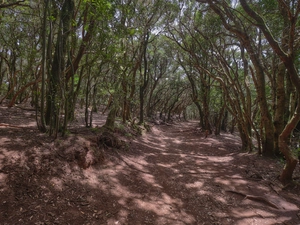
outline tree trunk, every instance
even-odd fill
[[[200,127],[204,129],[205,129],[204,121],[204,117],[202,109],[200,103],[198,101],[194,101],[194,103],[196,106],[198,110],[199,117]]]
[[[140,106],[139,124],[143,124],[144,122],[144,85],[141,85],[140,88],[139,92]]]
[[[225,132],[227,132],[228,118],[228,112],[225,108],[224,116],[221,123],[221,130]]]
[[[274,149],[276,155],[280,152],[279,147],[279,136],[284,128],[284,124],[285,106],[285,94],[284,81],[286,70],[282,62],[279,66],[279,69],[277,74],[276,85],[276,102],[274,120],[274,126],[275,130],[274,134],[275,138],[274,143]]]
[[[89,110],[90,104],[90,97],[91,81],[90,72],[91,72],[89,68],[88,70],[88,74],[86,87],[85,100],[85,123],[86,127],[90,127],[92,125],[89,123],[89,119],[90,113],[88,112],[92,110],[90,108]]]
[[[146,32],[143,42],[143,55],[144,69],[142,79],[142,83],[140,86],[140,91],[139,95],[140,99],[140,117],[139,124],[145,123],[144,122],[144,105],[145,91],[148,85],[149,79],[148,68],[147,49],[149,38],[149,32]]]
[[[298,123],[300,119],[300,99],[299,97],[298,104],[298,105],[295,113],[280,135],[279,138],[279,147],[286,160],[286,164],[280,176],[280,179],[283,184],[288,184],[286,183],[292,182],[292,178],[293,172],[298,162],[297,158],[294,156],[290,149],[288,144],[289,142],[289,137],[291,133],[294,129]]]
[[[225,105],[223,105],[218,114],[218,115],[215,116],[215,135],[220,135],[221,125],[222,119],[224,116]]]
[[[54,131],[56,138],[59,128],[59,111],[64,97],[63,93],[60,93],[59,90],[65,91],[65,83],[61,85],[61,81],[65,81],[62,76],[65,68],[65,57],[67,50],[67,44],[68,37],[70,33],[70,29],[72,22],[72,18],[73,14],[74,4],[73,0],[69,0],[64,2],[61,12],[57,38],[55,48],[54,56],[52,64],[51,72],[49,80],[50,80],[48,93],[47,100],[46,123],[50,125],[49,135],[52,135]],[[62,85],[60,90],[59,86]]]
[[[104,128],[105,128],[113,132],[114,131],[115,121],[116,116],[117,108],[115,104],[113,104],[111,109],[109,113],[108,114],[105,125],[104,124]]]
[[[43,132],[46,132],[45,110],[45,98],[46,74],[46,49],[47,49],[46,45],[46,41],[47,35],[46,35],[47,13],[49,5],[49,0],[45,0],[44,10],[43,14],[43,18],[42,37],[42,62],[41,69],[42,77],[41,92],[41,96],[40,113],[41,123],[38,127],[39,130]]]
[[[257,92],[257,98],[260,100],[258,101],[260,108],[262,125],[263,125],[262,141],[263,145],[263,150],[262,154],[266,156],[273,156],[274,154],[274,128],[272,120],[272,117],[268,107],[268,103],[266,97],[266,90],[265,75],[258,55],[253,49],[250,43],[250,41],[247,41],[247,43],[245,47],[249,53],[252,62],[253,62],[255,69],[255,73],[252,69],[252,76],[255,81],[256,79],[255,85]]]
[[[207,92],[206,90],[205,93],[203,97],[203,103],[204,119],[204,129],[208,131],[209,131],[210,135],[212,133],[211,128],[211,126],[209,120],[210,115],[209,110],[209,106]]]

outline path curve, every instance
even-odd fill
[[[118,150],[108,149],[104,151],[105,161],[85,169],[78,167],[78,152],[86,152],[86,149],[99,151],[93,142],[95,135],[92,130],[75,125],[69,137],[54,140],[46,134],[42,134],[37,130],[32,113],[25,112],[19,109],[5,109],[0,107],[0,114],[5,122],[12,126],[0,126],[0,224],[36,224],[109,225],[164,225],[200,225],[204,224],[237,225],[286,224],[293,225],[300,224],[300,199],[298,189],[285,191],[276,178],[282,166],[275,161],[240,152],[240,143],[238,138],[230,134],[212,135],[206,138],[196,129],[197,123],[193,122],[153,126],[151,132],[132,140],[127,150]],[[99,127],[106,119],[101,115],[96,122]],[[300,176],[299,167],[296,173]]]
[[[119,214],[112,218],[108,223],[133,224],[175,224],[179,225],[186,224],[215,224],[230,225],[235,224],[239,225],[252,224],[300,224],[300,220],[296,217],[299,210],[296,202],[290,202],[279,195],[279,191],[272,187],[272,183],[261,177],[254,177],[259,175],[259,168],[255,168],[256,156],[239,152],[240,144],[238,138],[230,134],[223,134],[217,137],[212,135],[207,138],[197,131],[195,122],[191,122],[168,126],[164,125],[153,127],[152,132],[139,138],[132,143],[132,149],[127,153],[119,152],[119,160],[102,170],[107,186],[103,186],[104,191],[110,188],[109,192],[116,198]],[[268,175],[276,177],[275,173]]]

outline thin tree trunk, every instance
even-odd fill
[[[90,104],[90,97],[91,81],[90,69],[89,68],[87,72],[88,74],[86,87],[85,100],[85,121],[86,127],[90,127],[91,124],[89,124],[89,117],[90,113],[89,115],[90,108],[89,110]]]
[[[224,114],[225,106],[224,103],[220,110],[218,115],[216,116],[215,125],[215,135],[220,135],[221,125],[222,119],[224,116]]]
[[[46,37],[47,39],[46,31],[47,13],[49,5],[49,0],[45,0],[44,11],[43,19],[42,38],[42,63],[41,67],[42,75],[41,94],[41,98],[40,113],[41,123],[39,127],[39,130],[43,132],[46,132],[45,110],[45,85],[46,79],[46,54],[47,50],[46,45]]]
[[[275,153],[277,154],[280,152],[279,147],[279,136],[283,130],[284,129],[284,125],[285,105],[285,94],[284,81],[286,69],[282,63],[279,65],[279,69],[277,74],[276,85],[276,103],[275,108],[274,123],[275,133],[274,131],[275,138],[274,143]]]
[[[149,78],[148,75],[149,77],[147,70],[148,72],[148,65],[147,52],[147,48],[149,37],[149,32],[147,32],[144,39],[143,44],[143,55],[144,69],[142,79],[142,83],[140,86],[140,91],[139,95],[140,99],[140,115],[139,124],[145,123],[144,122],[144,105],[145,91],[148,85]]]

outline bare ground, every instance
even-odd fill
[[[79,121],[70,127],[71,132],[67,137],[54,140],[46,134],[39,133],[36,128],[34,112],[17,108],[7,108],[1,105],[0,110],[0,224],[120,224],[124,225],[165,224],[175,225],[194,224],[246,225],[277,224],[295,225],[300,223],[300,186],[282,187],[278,180],[278,176],[283,165],[279,160],[262,158],[254,154],[240,152],[240,143],[237,136],[226,134],[204,138],[203,134],[196,129],[197,122],[176,123],[170,126],[164,125],[153,126],[152,131],[141,136],[133,138],[127,135],[127,147],[119,150],[110,148],[100,149],[96,143],[97,138],[96,129],[87,129],[78,124],[83,124],[82,115],[78,115]],[[101,126],[106,118],[101,115],[94,115],[94,126]],[[298,165],[294,175],[299,181],[300,169]]]

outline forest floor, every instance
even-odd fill
[[[38,225],[47,224],[81,225],[85,224],[154,225],[168,224],[172,225],[195,224],[245,225],[280,224],[293,225],[300,224],[300,186],[283,187],[278,180],[278,176],[283,166],[283,161],[260,157],[255,154],[248,154],[239,150],[241,145],[237,135],[224,133],[219,136],[210,135],[206,138],[197,128],[197,122],[179,122],[169,125],[153,125],[151,131],[139,136],[128,134],[123,137],[128,147],[121,149],[99,149],[96,143],[97,137],[97,128],[88,129],[83,126],[84,122],[82,114],[78,113],[78,121],[71,126],[67,137],[54,140],[46,134],[41,133],[36,129],[34,111],[25,110],[0,106],[0,224],[34,224]],[[94,127],[103,125],[105,117],[98,113],[94,118]],[[298,164],[294,176],[299,183],[300,169]]]

